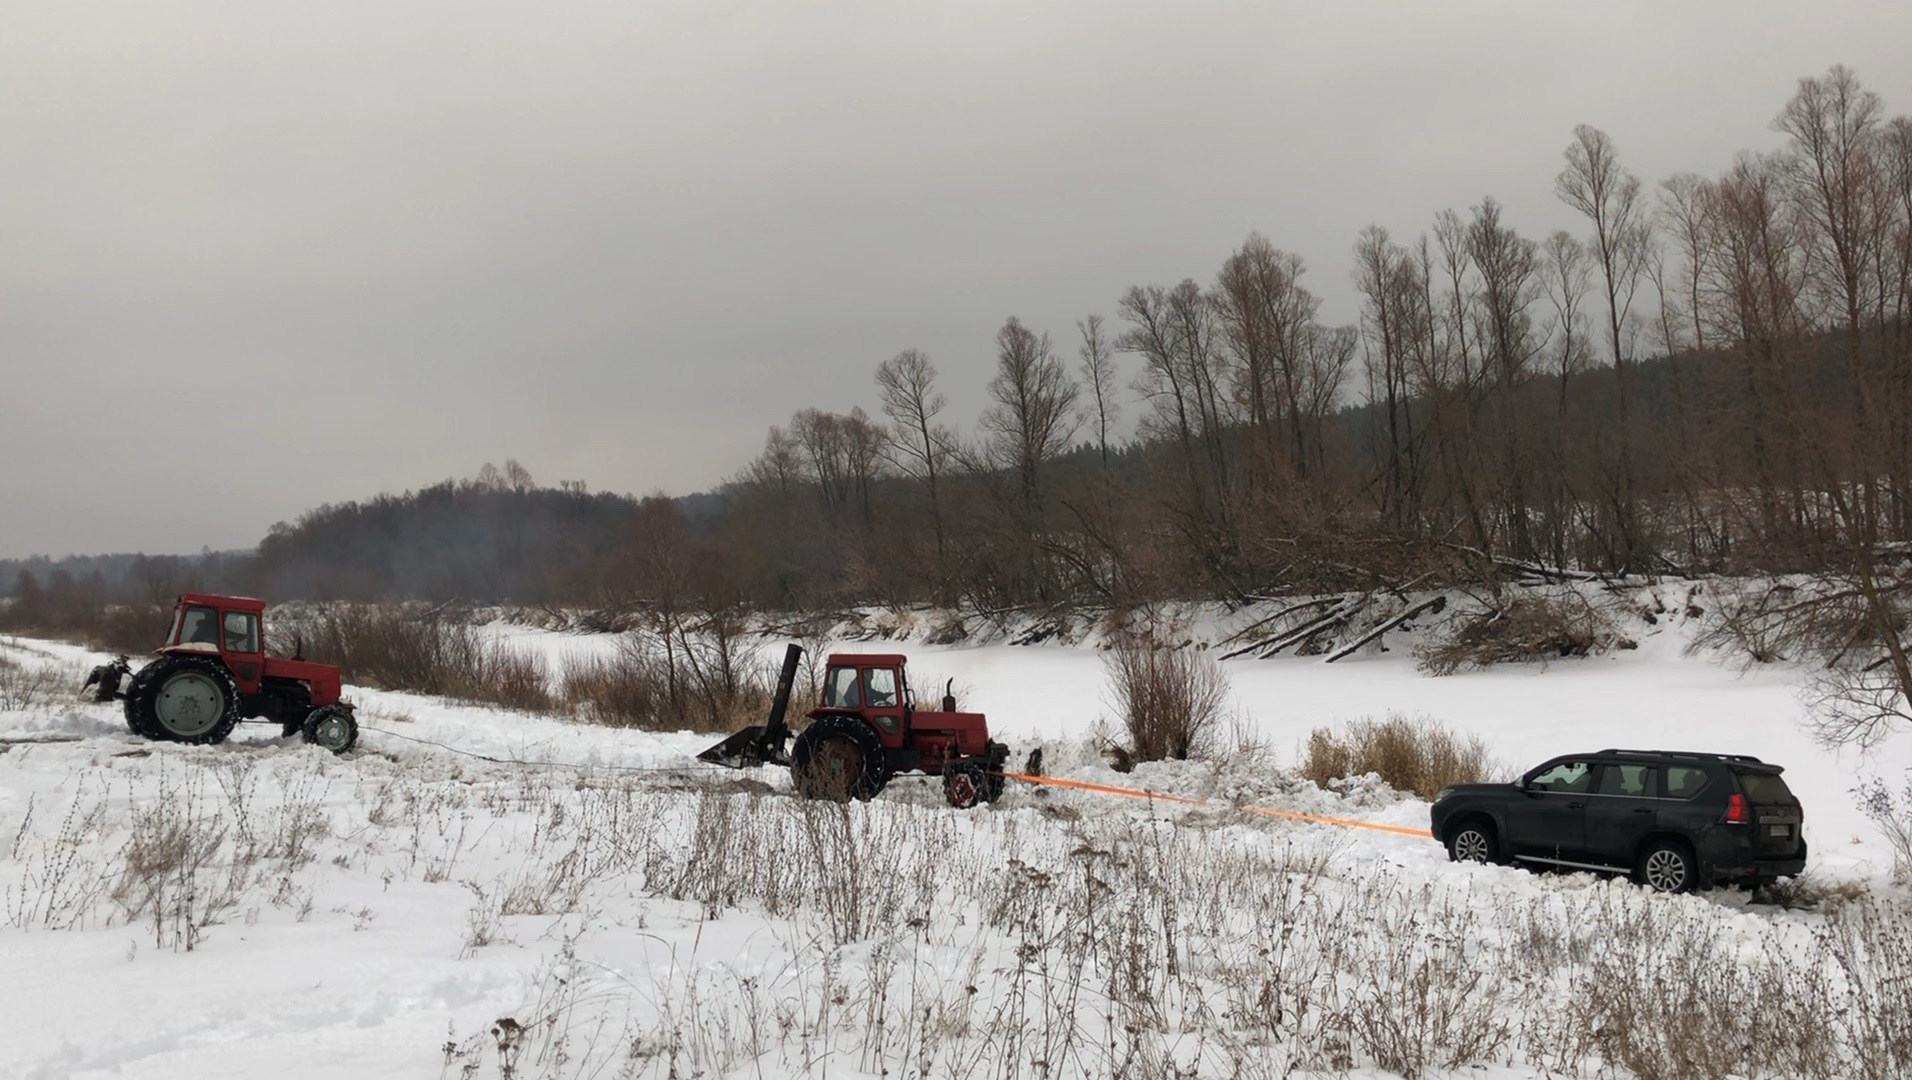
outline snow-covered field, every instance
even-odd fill
[[[65,701],[0,711],[0,1077],[1013,1076],[1593,1075],[1604,1066],[1641,1076],[1893,1076],[1912,1063],[1912,936],[1886,847],[1848,794],[1861,777],[1912,768],[1912,735],[1865,759],[1820,750],[1801,731],[1791,671],[1742,672],[1683,652],[1688,628],[1667,620],[1633,629],[1641,648],[1607,657],[1428,679],[1400,649],[1327,664],[1309,657],[1227,663],[1241,727],[1264,747],[1217,763],[1161,763],[1122,777],[1103,766],[1087,735],[1109,712],[1098,652],[1080,645],[905,647],[919,688],[950,678],[1018,754],[1041,744],[1050,773],[1421,826],[1426,804],[1373,786],[1326,794],[1285,771],[1311,727],[1395,712],[1429,716],[1484,739],[1504,765],[1523,768],[1553,754],[1618,745],[1740,751],[1780,762],[1807,809],[1814,878],[1869,888],[1872,898],[1824,911],[1787,911],[1734,892],[1650,897],[1625,882],[1450,864],[1433,841],[1054,789],[1014,788],[993,808],[952,812],[928,781],[899,780],[873,802],[842,807],[795,800],[781,772],[730,773],[690,761],[712,738],[601,729],[391,693],[354,692],[366,731],[355,753],[339,759],[250,725],[219,748],[147,743],[125,732],[117,707]],[[91,658],[67,645],[0,641],[0,655],[75,678]],[[608,647],[603,639],[499,627],[518,646],[562,654]],[[839,646],[892,652],[894,641]]]

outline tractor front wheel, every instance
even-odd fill
[[[994,801],[987,787],[989,779],[981,768],[972,765],[950,767],[944,774],[945,797],[950,806],[957,809],[969,809],[984,801]]]
[[[335,754],[344,754],[355,745],[358,735],[358,726],[351,710],[337,705],[320,707],[312,711],[303,723],[301,730],[304,741],[318,746]]]
[[[129,725],[150,738],[192,744],[217,744],[225,739],[238,721],[238,691],[229,672],[217,660],[188,656],[166,656],[146,668],[136,682],[139,692],[128,701],[138,705],[137,713],[129,712]]]
[[[852,797],[866,801],[879,792],[887,780],[880,746],[865,724],[858,720],[829,717],[818,720],[798,736],[792,747],[791,772],[798,792],[805,798],[819,798],[842,802]]]

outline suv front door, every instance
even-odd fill
[[[1646,764],[1609,762],[1599,765],[1585,815],[1585,828],[1588,853],[1594,861],[1621,868],[1631,868],[1640,844],[1657,825],[1660,803],[1659,768]]]
[[[1511,854],[1576,861],[1583,857],[1585,845],[1585,811],[1594,776],[1593,762],[1586,760],[1569,760],[1551,763],[1527,778],[1522,785],[1525,801],[1518,801],[1507,808],[1505,826]]]

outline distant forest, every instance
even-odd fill
[[[971,431],[952,426],[933,359],[909,349],[875,367],[876,413],[803,409],[767,433],[762,452],[716,492],[680,499],[591,493],[579,484],[543,487],[517,462],[400,495],[320,507],[269,532],[255,552],[0,563],[15,616],[67,607],[162,600],[189,585],[287,599],[408,599],[560,606],[815,610],[858,603],[942,605],[979,613],[1120,607],[1171,597],[1235,600],[1277,592],[1478,580],[1507,566],[1567,576],[1807,570],[1873,560],[1912,539],[1912,117],[1893,117],[1848,69],[1800,81],[1774,119],[1784,150],[1740,155],[1715,176],[1675,175],[1649,187],[1628,171],[1607,135],[1584,125],[1569,134],[1554,191],[1585,220],[1579,233],[1522,236],[1491,197],[1406,236],[1373,225],[1355,238],[1359,323],[1325,325],[1302,259],[1256,233],[1223,258],[1211,280],[1138,284],[1058,337],[1010,317],[997,333],[989,405]],[[1133,381],[1117,381],[1117,355],[1140,362]],[[1110,439],[1122,414],[1136,418],[1132,438]]]

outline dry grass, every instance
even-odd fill
[[[50,707],[57,702],[73,700],[82,680],[77,668],[32,660],[21,662],[0,651],[0,711],[37,711]]]
[[[1912,773],[1907,773],[1903,790],[1896,794],[1879,778],[1873,777],[1854,791],[1862,811],[1873,823],[1891,846],[1894,856],[1894,878],[1901,882],[1912,881]]]
[[[81,773],[64,804],[37,808],[0,853],[10,926],[94,928],[134,916],[150,942],[185,950],[225,913],[268,904],[307,916],[314,890],[291,875],[382,876],[462,897],[467,921],[443,939],[446,959],[514,942],[548,956],[519,1001],[466,1021],[442,1046],[447,1076],[579,1078],[753,1075],[767,1061],[794,1075],[1133,1077],[1468,1074],[1482,1068],[1557,1076],[1708,1080],[1885,1080],[1912,1074],[1912,926],[1897,892],[1857,893],[1807,919],[1612,886],[1511,888],[1483,904],[1480,883],[1456,884],[1351,853],[1315,829],[1245,845],[1238,833],[1116,813],[1059,823],[1013,814],[955,815],[930,800],[838,804],[546,770],[431,780],[417,768],[362,775],[345,820],[326,827],[328,762],[194,765],[150,779],[130,806],[103,769]],[[614,970],[577,953],[584,928],[648,935],[672,949],[668,961]],[[685,925],[737,917],[776,920],[747,966]],[[357,904],[327,908],[363,927],[375,914]]]
[[[1340,735],[1325,727],[1311,731],[1299,770],[1303,776],[1325,789],[1334,781],[1374,773],[1397,791],[1411,792],[1430,801],[1442,788],[1455,784],[1489,781],[1496,768],[1479,736],[1462,736],[1427,716],[1413,719],[1393,713],[1384,720],[1364,719],[1353,723]]]
[[[294,633],[301,635],[306,659],[339,665],[346,681],[382,689],[406,691],[531,712],[550,712],[555,706],[549,670],[542,656],[521,652],[449,612],[374,605],[331,605],[306,615],[295,627],[281,626],[275,635],[282,640]]]
[[[515,1011],[508,1044],[495,1023],[444,1046],[448,1069],[485,1077],[506,1075],[534,1059],[573,1062],[556,1076],[588,1076],[614,1062],[632,1076],[734,1075],[768,1059],[801,1063],[805,1075],[855,1072],[899,1076],[1318,1076],[1368,1071],[1413,1078],[1449,1075],[1485,1066],[1586,1077],[1606,1071],[1654,1080],[1753,1079],[1903,1076],[1912,1063],[1912,928],[1890,904],[1864,895],[1827,908],[1819,924],[1728,917],[1702,900],[1668,902],[1629,888],[1510,894],[1507,903],[1484,905],[1469,891],[1336,860],[1333,844],[1242,846],[1220,834],[1110,817],[1039,830],[988,817],[952,829],[950,814],[912,805],[817,804],[708,790],[691,800],[626,788],[566,823],[540,857],[563,852],[572,821],[611,812],[647,822],[648,833],[593,850],[592,862],[622,865],[621,878],[675,910],[707,921],[743,910],[789,927],[768,964],[747,971],[684,956],[633,984],[596,976],[567,943]]]
[[[149,652],[161,644],[169,625],[169,608],[154,604],[115,604],[111,605],[69,607],[53,612],[25,615],[0,606],[0,628],[33,636],[79,644],[97,651],[135,655]]]
[[[668,713],[668,689],[655,666],[631,638],[622,638],[612,655],[575,655],[564,658],[562,670],[563,696],[566,704],[583,720],[607,726],[667,731],[676,727]]]
[[[563,662],[562,700],[579,718],[604,725],[658,731],[691,730],[727,732],[765,721],[774,692],[775,673],[765,666],[748,663],[736,651],[699,648],[695,639],[688,650],[676,639],[677,651],[665,651],[655,638],[635,633],[621,636],[610,655],[572,656]],[[800,713],[804,705],[801,687],[793,694],[792,709]]]

